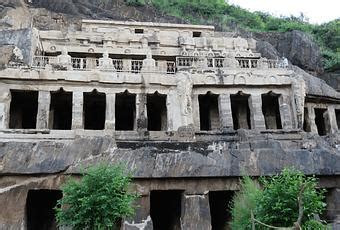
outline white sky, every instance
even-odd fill
[[[289,15],[299,16],[301,11],[308,19],[309,17],[309,22],[314,23],[320,24],[340,17],[340,0],[227,0],[228,4],[233,4],[252,11],[258,11],[267,12],[272,14],[276,16],[284,15],[285,16],[291,16]]]

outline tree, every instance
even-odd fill
[[[122,165],[114,166],[103,164],[98,164],[100,165],[90,167],[83,173],[81,180],[70,179],[62,186],[63,198],[58,201],[56,209],[56,218],[59,226],[71,226],[74,230],[87,229],[95,230],[114,229],[122,218],[128,217],[134,214],[134,210],[133,203],[138,196],[128,191],[131,181],[131,175],[127,174],[125,169]]]
[[[260,183],[263,189],[259,189],[253,181],[249,177],[245,177],[241,182],[241,190],[234,198],[231,205],[232,219],[231,225],[232,229],[252,229],[252,221],[251,212],[255,218],[254,225],[256,225],[256,229],[266,229],[260,222],[270,226],[281,227],[285,227],[302,226],[304,228],[308,226],[324,226],[319,222],[313,221],[313,215],[321,213],[325,207],[323,190],[317,190],[317,181],[315,177],[307,177],[300,171],[288,168],[283,170],[281,174],[266,178],[260,178]]]

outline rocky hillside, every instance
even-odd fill
[[[199,5],[192,3],[187,7],[188,3],[178,0],[176,4],[168,6],[160,1],[150,0],[146,2],[143,0],[0,0],[0,29],[20,29],[29,27],[33,25],[38,28],[43,30],[52,29],[59,29],[63,30],[79,28],[79,22],[81,18],[123,20],[146,21],[178,23],[189,23],[212,24],[219,30],[226,31],[233,31],[235,36],[240,35],[247,37],[254,37],[257,41],[257,47],[258,51],[268,58],[276,58],[284,56],[288,58],[291,63],[315,75],[323,75],[325,80],[329,80],[333,87],[337,88],[340,81],[338,74],[334,73],[328,73],[324,74],[324,64],[321,50],[311,35],[300,31],[295,30],[283,32],[267,31],[249,31],[243,26],[237,24],[242,24],[249,21],[249,25],[257,29],[258,25],[254,21],[252,13],[243,10],[232,6],[225,8],[225,3],[216,0],[216,5],[210,5],[212,1],[206,6],[204,2]],[[217,12],[210,12],[210,7],[214,7]],[[237,15],[245,15],[243,19],[238,19]],[[223,23],[224,16],[230,19]],[[335,81],[328,76],[337,77]]]

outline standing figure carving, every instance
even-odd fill
[[[178,100],[180,104],[180,108],[182,120],[182,125],[187,125],[192,124],[192,80],[189,74],[187,74],[181,73],[183,74],[179,74],[177,82],[177,92]]]

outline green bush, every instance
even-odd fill
[[[319,221],[315,220],[309,220],[307,221],[306,221],[304,225],[302,227],[303,230],[329,230],[332,229],[323,223]]]
[[[58,201],[56,209],[56,218],[59,226],[70,226],[74,229],[91,229],[95,230],[114,229],[121,219],[130,216],[134,214],[134,210],[133,203],[137,197],[136,195],[128,191],[131,181],[130,175],[126,175],[126,170],[121,166],[112,166],[105,164],[101,164],[99,165],[88,168],[83,174],[81,180],[70,179],[62,186],[63,198]]]

